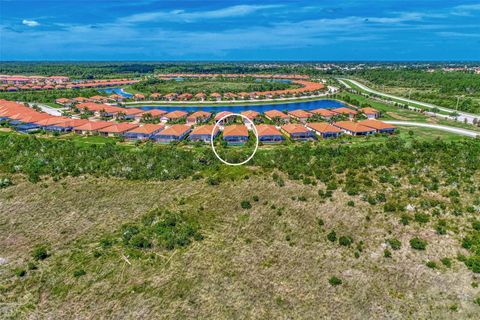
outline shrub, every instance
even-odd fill
[[[436,230],[437,234],[441,235],[445,235],[447,232],[447,222],[444,220],[439,220],[436,225]]]
[[[411,217],[409,215],[405,214],[403,214],[400,219],[400,221],[404,226],[408,225],[411,219]]]
[[[430,218],[431,217],[427,214],[423,213],[415,213],[414,217],[415,221],[421,223],[425,223],[429,222]]]
[[[354,201],[351,200],[347,202],[347,205],[351,207],[354,207],[355,205]]]
[[[417,237],[410,239],[410,244],[413,249],[418,250],[425,250],[427,246],[428,242],[424,240]]]
[[[331,276],[333,277],[330,277],[328,281],[329,281],[330,285],[335,286],[341,285],[342,284],[342,280],[335,276]]]
[[[25,269],[16,269],[15,271],[15,275],[18,277],[22,277],[26,276],[27,273]]]
[[[475,299],[474,302],[476,304],[479,306],[480,306],[480,297],[479,297]]]
[[[337,238],[336,235],[335,231],[332,231],[327,235],[327,239],[332,242],[335,242]]]
[[[426,264],[426,266],[432,269],[436,269],[437,267],[436,263],[433,261],[428,261]]]
[[[477,231],[480,231],[480,222],[479,220],[475,220],[477,221],[472,222],[472,228]]]
[[[259,201],[259,197],[256,195],[255,195],[252,197],[253,201],[258,202]]]
[[[38,260],[43,260],[49,257],[49,254],[45,246],[39,246],[34,249],[32,253],[32,257],[34,258],[34,260],[40,261]]]
[[[353,243],[353,239],[349,236],[341,236],[339,239],[339,244],[343,246],[349,246]]]
[[[447,258],[443,258],[440,260],[443,265],[448,268],[449,268],[452,266],[452,262],[451,259]]]
[[[246,200],[243,200],[241,203],[241,207],[244,209],[251,209],[252,207],[250,202]]]
[[[480,273],[480,255],[476,255],[466,258],[465,262],[464,262],[467,267],[475,273]]]
[[[393,250],[399,250],[401,247],[401,243],[398,239],[394,238],[387,240],[388,243]]]
[[[73,276],[77,278],[82,276],[86,274],[86,271],[85,270],[80,268],[81,269],[77,269],[73,272]]]
[[[207,183],[210,185],[218,185],[220,184],[220,180],[216,177],[213,177],[211,176],[207,178]]]
[[[392,256],[392,254],[390,250],[386,249],[384,251],[384,257],[387,258],[391,258]]]
[[[324,225],[325,223],[323,219],[319,218],[318,220],[317,218],[317,223],[319,227],[325,226]]]
[[[12,181],[8,178],[0,178],[0,189],[6,188],[13,185]]]

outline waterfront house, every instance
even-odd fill
[[[334,112],[328,109],[318,108],[320,109],[311,110],[310,112],[314,114],[322,117],[322,118],[326,120],[330,120],[331,118],[337,114],[337,113]]]
[[[223,140],[227,142],[227,144],[232,145],[242,145],[247,141],[249,136],[247,127],[244,125],[228,125],[230,126],[225,126],[223,132]]]
[[[279,143],[280,143],[285,140],[285,138],[281,132],[273,125],[262,124],[257,126],[256,127],[259,141],[266,144]]]
[[[173,142],[180,141],[185,138],[187,134],[191,131],[191,127],[184,124],[175,124],[171,126],[153,135],[152,134],[151,140],[152,139],[157,142],[162,143],[168,143]]]
[[[282,132],[283,132],[289,136],[292,140],[301,140],[299,141],[311,140],[315,139],[315,134],[304,126],[299,124],[286,124],[281,127]]]
[[[233,113],[228,111],[227,111],[224,111],[217,113],[214,119],[215,121],[216,122],[217,122],[224,117]],[[231,123],[235,121],[235,117],[233,116],[229,116],[231,117],[227,117],[220,122],[219,125],[224,125],[228,123]]]
[[[145,125],[135,128],[124,133],[123,135],[126,139],[135,140],[146,140],[158,133],[162,130],[164,129],[164,125],[160,124],[145,124]]]
[[[396,129],[396,127],[392,125],[378,120],[377,120],[370,119],[357,122],[361,125],[371,128],[375,129],[378,133],[394,133]]]
[[[150,96],[151,99],[154,100],[158,100],[163,96],[159,93],[152,93]]]
[[[165,97],[163,97],[165,100],[172,101],[176,100],[178,95],[175,93],[170,93],[163,96]]]
[[[289,116],[282,112],[277,110],[270,110],[265,112],[264,113],[265,117],[270,120],[276,122],[284,123],[288,123],[289,121]]]
[[[146,97],[142,94],[138,93],[135,93],[133,97],[135,101],[138,101],[146,99],[144,98]]]
[[[308,123],[307,122],[306,127],[314,132],[323,138],[335,138],[341,135],[342,131],[342,130],[328,123],[324,122],[316,122],[314,123]]]
[[[307,122],[307,121],[311,116],[312,118],[312,113],[302,110],[292,110],[294,111],[289,111],[288,114],[291,117],[303,123]]]
[[[196,94],[195,94],[194,98],[196,99],[194,100],[201,101],[205,101],[206,97],[206,94],[201,92]]]
[[[349,108],[343,107],[339,107],[341,108],[336,108],[331,110],[336,113],[336,114],[348,116],[351,120],[352,119],[358,114],[358,112]]]
[[[179,110],[175,110],[165,114],[161,117],[161,120],[164,122],[172,121],[177,122],[183,121],[187,117],[188,113],[184,111]]]
[[[367,116],[368,119],[375,119],[379,117],[380,113],[379,111],[373,108],[369,107],[364,107],[366,108],[361,108],[360,111]]]
[[[197,111],[188,116],[186,121],[188,125],[192,125],[208,121],[211,117],[212,114],[210,112],[202,111]]]
[[[150,109],[152,110],[148,110],[144,111],[141,117],[144,119],[146,119],[150,117],[153,119],[158,118],[160,118],[167,113],[166,111],[158,109]]]
[[[124,115],[124,118],[127,120],[133,120],[131,119],[139,120],[144,112],[144,110],[136,108],[125,108],[121,111]]]
[[[222,95],[219,93],[215,92],[211,94],[210,93],[210,98],[216,101],[220,101],[222,99]]]
[[[334,126],[339,128],[346,133],[354,136],[365,135],[373,134],[377,131],[375,129],[368,127],[367,127],[356,122],[350,121],[341,121],[333,123]]]
[[[195,127],[191,132],[188,139],[192,141],[197,141],[210,142],[214,125],[200,125],[202,126]],[[217,126],[214,133],[213,134],[213,138],[214,138],[218,135],[220,131],[218,127],[219,126]]]
[[[177,98],[177,100],[184,101],[191,100],[193,97],[193,95],[189,93],[184,93],[180,94]]]

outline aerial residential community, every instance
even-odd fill
[[[478,4],[469,0],[434,2],[362,1],[213,1],[70,1],[0,0],[0,319],[480,319],[480,44],[478,40],[480,13]]]

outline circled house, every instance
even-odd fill
[[[285,138],[281,132],[274,125],[262,124],[257,126],[256,127],[259,141],[263,143],[268,144],[280,143],[286,140],[285,139]]]
[[[126,139],[133,140],[147,140],[164,129],[164,125],[162,124],[145,124],[141,126],[128,131],[123,134],[123,135]]]
[[[335,138],[341,135],[342,131],[342,130],[328,123],[324,122],[311,122],[313,123],[308,123],[307,122],[306,127],[314,132],[323,138]]]
[[[214,125],[200,125],[202,126],[195,127],[190,133],[188,139],[192,141],[195,141],[210,142],[211,138],[213,132],[213,137],[213,138],[217,137],[220,132],[220,131],[217,125],[214,133],[213,130],[214,129]]]
[[[160,143],[167,143],[180,141],[184,139],[188,134],[191,130],[191,127],[184,124],[175,124],[153,135],[151,138],[153,140]]]
[[[365,120],[357,122],[361,125],[375,129],[378,133],[388,133],[390,134],[395,132],[396,128],[396,127],[390,124],[378,120],[368,119],[370,120]]]
[[[292,110],[294,111],[289,111],[288,114],[291,118],[293,118],[303,123],[307,122],[307,120],[313,116],[313,114],[309,112],[302,110]]]
[[[270,110],[265,112],[264,111],[264,116],[268,119],[275,122],[282,123],[288,123],[290,118],[289,117],[288,115],[278,110]]]
[[[249,137],[248,130],[246,126],[244,125],[228,125],[230,126],[225,126],[223,132],[223,140],[227,142],[227,144],[232,145],[241,145],[245,144]]]
[[[286,124],[281,127],[281,131],[283,132],[293,140],[297,140],[301,141],[312,140],[316,139],[315,135],[312,131],[307,129],[305,126],[298,124]]]
[[[99,134],[103,136],[114,137],[122,136],[125,133],[130,130],[137,128],[138,126],[137,124],[129,123],[116,123],[112,125],[98,130]]]
[[[334,126],[340,129],[344,132],[350,135],[357,136],[361,136],[368,135],[376,133],[376,130],[370,127],[365,126],[357,122],[349,121],[341,121],[333,123]]]

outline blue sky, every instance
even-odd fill
[[[106,0],[51,1],[47,0],[0,0],[0,60],[285,60],[480,60],[480,1],[393,1],[387,0],[365,1],[356,0],[346,1],[271,1],[267,0],[241,1],[191,0],[187,1],[121,0],[112,1]]]

